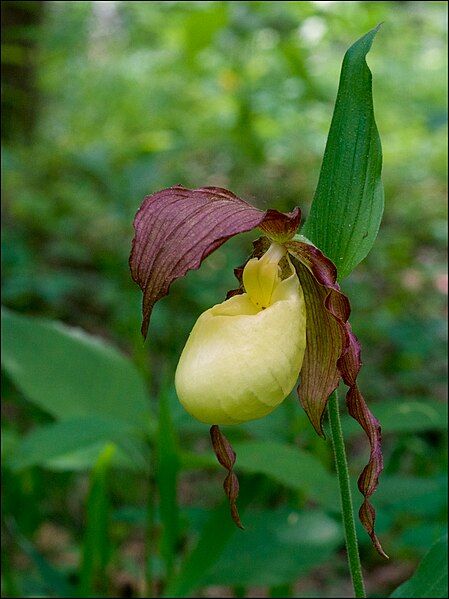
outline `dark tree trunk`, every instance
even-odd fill
[[[32,134],[36,124],[38,101],[38,92],[36,84],[38,33],[43,18],[44,6],[44,1],[11,1],[7,0],[1,2],[1,29],[2,71],[1,105],[3,115],[1,133],[2,140],[10,141],[14,139],[28,140]]]

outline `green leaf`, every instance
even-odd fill
[[[40,466],[55,470],[81,470],[93,467],[106,444],[114,443],[116,449],[112,461],[113,465],[135,470],[145,470],[146,462],[142,448],[139,444],[134,430],[130,425],[116,420],[96,417],[85,417],[56,422],[33,430],[16,443],[15,451],[9,458],[8,463],[13,469],[17,470],[32,466]]]
[[[211,568],[214,562],[218,559],[230,537],[234,534],[235,526],[229,515],[229,506],[227,501],[222,503],[219,507],[212,511],[210,516],[203,528],[199,540],[193,549],[186,557],[176,578],[170,581],[164,594],[165,597],[188,597],[200,584],[205,572]]]
[[[240,470],[246,473],[263,474],[288,488],[303,492],[307,498],[312,499],[322,505],[334,508],[338,497],[337,483],[335,477],[329,473],[317,458],[296,446],[267,441],[247,441],[249,442],[233,443],[233,447],[237,455],[237,459],[235,467],[237,474]]]
[[[247,474],[262,474],[286,487],[303,493],[307,499],[311,499],[327,508],[335,509],[338,504],[336,500],[338,496],[337,482],[334,476],[328,472],[319,460],[307,452],[297,447],[283,443],[267,441],[246,441],[242,442],[231,442],[237,457],[235,467],[237,475],[241,472]],[[201,469],[207,467],[218,467],[216,461],[213,456],[206,454],[195,454],[187,452],[182,452],[182,461],[184,469]]]
[[[201,582],[205,585],[281,585],[294,581],[304,573],[328,560],[339,544],[343,542],[343,536],[339,524],[321,512],[311,511],[303,513],[285,507],[274,510],[249,513],[245,516],[245,530],[243,534],[234,533],[224,552]]]
[[[432,546],[419,565],[416,571],[410,579],[398,587],[390,596],[394,598],[444,598],[448,596],[448,562],[447,533]]]
[[[133,428],[147,431],[150,424],[150,415],[145,383],[132,363],[112,347],[80,330],[68,327],[57,322],[26,317],[2,308],[2,365],[15,384],[28,399],[56,418],[63,420],[80,417],[95,416],[116,420],[130,424]]]
[[[229,505],[227,499],[211,512],[208,519],[202,528],[197,542],[193,548],[184,560],[176,577],[169,582],[163,597],[189,597],[193,591],[199,587],[204,576],[213,566],[223,552],[226,545],[233,534],[244,535],[243,531],[236,527],[229,514]],[[245,509],[253,497],[258,493],[260,486],[260,481],[251,479],[240,481],[239,506],[240,513],[243,517]]]
[[[431,478],[397,475],[390,475],[386,474],[382,476],[382,483],[376,492],[376,504],[385,508],[393,509],[398,513],[406,514],[409,516],[412,514],[419,514],[428,519],[430,514],[436,515],[443,512],[447,503],[447,481],[445,476],[438,476]],[[356,489],[354,484],[354,496],[356,496]]]
[[[365,59],[379,26],[359,39],[346,53],[343,61],[338,92],[317,188],[308,219],[302,232],[309,239],[335,263],[340,279],[346,277],[369,252],[376,238],[382,217],[384,201],[381,177],[382,155],[380,140],[374,117],[372,93],[372,76]]]
[[[447,418],[448,408],[446,403],[434,400],[418,401],[397,401],[391,400],[376,402],[372,408],[374,413],[381,423],[383,434],[394,433],[422,432],[433,430],[446,430],[448,425]],[[358,425],[353,419],[348,416],[342,417],[342,424],[345,435],[349,435],[362,434]]]

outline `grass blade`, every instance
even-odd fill
[[[87,502],[86,523],[80,575],[79,596],[84,597],[95,596],[96,591],[105,591],[106,569],[110,554],[109,533],[110,501],[108,487],[108,479],[112,458],[116,449],[113,444],[108,444],[100,455],[91,475],[89,496]]]

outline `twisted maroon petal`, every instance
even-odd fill
[[[381,429],[378,420],[373,416],[357,386],[356,380],[361,367],[360,345],[349,324],[350,306],[348,299],[341,291],[336,281],[337,272],[334,264],[315,247],[308,243],[293,240],[285,243],[294,264],[304,292],[307,318],[307,343],[298,392],[301,403],[318,433],[322,434],[322,419],[329,395],[336,388],[341,377],[348,387],[346,401],[349,413],[364,429],[370,444],[370,457],[358,480],[358,486],[365,499],[359,511],[360,520],[367,531],[376,549],[383,557],[387,557],[383,550],[374,530],[376,512],[368,500],[377,488],[379,476],[383,468],[383,461],[381,447]]]
[[[171,283],[178,278],[183,276],[190,270],[198,268],[203,260],[232,236],[259,227],[263,227],[264,232],[273,239],[283,241],[293,237],[300,220],[300,212],[299,208],[288,214],[281,213],[274,210],[262,211],[252,206],[229,191],[214,187],[207,187],[191,190],[179,185],[157,192],[145,198],[134,220],[135,233],[129,263],[133,279],[143,290],[143,312],[142,333],[146,337],[152,309],[155,303],[168,293]]]
[[[373,543],[380,555],[386,558],[388,557],[383,550],[379,540],[375,533],[375,511],[368,499],[376,491],[379,476],[383,468],[383,459],[381,447],[381,428],[379,422],[370,411],[364,399],[357,386],[356,379],[361,366],[360,345],[357,339],[350,329],[350,325],[347,323],[349,338],[349,344],[346,350],[339,360],[338,365],[345,383],[349,388],[346,398],[346,402],[349,413],[354,419],[358,421],[366,433],[370,443],[370,457],[358,480],[358,487],[361,493],[366,497],[359,511],[360,520],[370,536]]]
[[[239,492],[239,485],[237,477],[233,470],[236,459],[236,455],[229,442],[220,430],[218,425],[213,425],[210,430],[210,434],[214,451],[219,462],[228,472],[223,485],[224,489],[229,501],[232,518],[238,527],[244,529],[240,519],[236,503]]]

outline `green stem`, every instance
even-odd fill
[[[150,470],[148,478],[148,484],[146,514],[145,557],[145,582],[146,592],[145,597],[154,597],[153,592],[154,581],[153,562],[154,532],[155,516],[155,503],[154,499],[155,493],[155,484],[153,468],[153,448],[150,447],[149,462]]]
[[[339,483],[343,522],[344,526],[349,568],[353,585],[355,597],[360,598],[366,597],[357,540],[350,484],[348,467],[339,411],[338,393],[335,391],[330,397],[328,403],[328,410],[330,423],[332,443],[334,451],[337,474]]]

